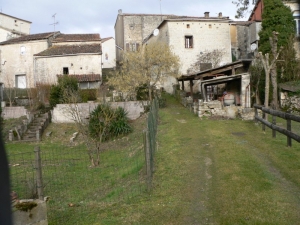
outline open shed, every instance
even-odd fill
[[[252,60],[241,60],[228,64],[219,67],[198,72],[198,73],[187,75],[183,75],[177,79],[181,84],[181,89],[184,90],[185,82],[189,82],[189,86],[190,88],[189,92],[193,93],[193,85],[199,85],[199,92],[200,90],[202,100],[205,102],[216,100],[221,100],[224,96],[224,94],[230,94],[234,96],[234,102],[233,104],[245,107],[251,107],[250,88],[250,77],[249,70]],[[191,93],[191,98],[193,96]]]

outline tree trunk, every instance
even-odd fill
[[[278,95],[277,80],[277,73],[276,68],[277,70],[275,63],[274,66],[271,71],[271,80],[273,88],[273,107],[271,108],[275,109],[278,109]]]

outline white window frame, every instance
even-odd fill
[[[15,86],[16,88],[25,89],[27,87],[26,76],[25,74],[17,74],[19,75],[15,75]]]

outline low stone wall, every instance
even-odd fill
[[[254,120],[255,113],[253,108],[245,108],[241,106],[229,105],[231,106],[223,106],[221,102],[217,100],[208,102],[204,102],[201,100],[197,101],[199,102],[194,102],[193,107],[193,109],[194,113],[198,115],[198,117],[202,118],[204,116],[219,116],[221,117],[234,119],[235,118],[241,118],[244,120]]]
[[[47,214],[47,210],[46,203],[45,201],[29,199],[27,200],[21,200],[13,205],[13,225],[48,225]]]
[[[27,111],[24,106],[18,106],[16,107],[6,107],[2,108],[2,116],[4,119],[19,118],[23,116],[26,116],[28,112]]]
[[[128,115],[127,115],[130,120],[134,120],[140,117],[140,116],[144,111],[144,107],[142,103],[143,102],[135,101],[128,101],[126,102],[111,102],[110,105],[114,108],[120,107],[124,108]],[[55,123],[73,123],[74,121],[71,116],[70,113],[70,105],[66,104],[57,104],[55,108],[52,111],[52,122]],[[90,113],[100,104],[98,103],[80,103],[76,105],[71,105],[71,107],[78,107],[78,110],[80,113],[81,118],[88,118]]]

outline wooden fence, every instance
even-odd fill
[[[297,140],[295,141],[300,142],[300,136],[292,132],[291,120],[292,121],[300,122],[300,116],[297,116],[290,113],[286,113],[281,111],[275,110],[258,105],[254,104],[255,112],[255,119],[261,122],[263,131],[265,131],[265,126],[267,126],[272,129],[272,135],[275,139],[276,135],[276,131],[277,131],[287,136],[287,146],[291,147],[292,145],[292,139]],[[276,125],[276,117],[284,118],[287,122],[286,129],[283,128]],[[266,113],[272,115],[272,122],[269,122],[266,118]],[[262,111],[262,117],[259,117],[258,113],[258,109]]]

